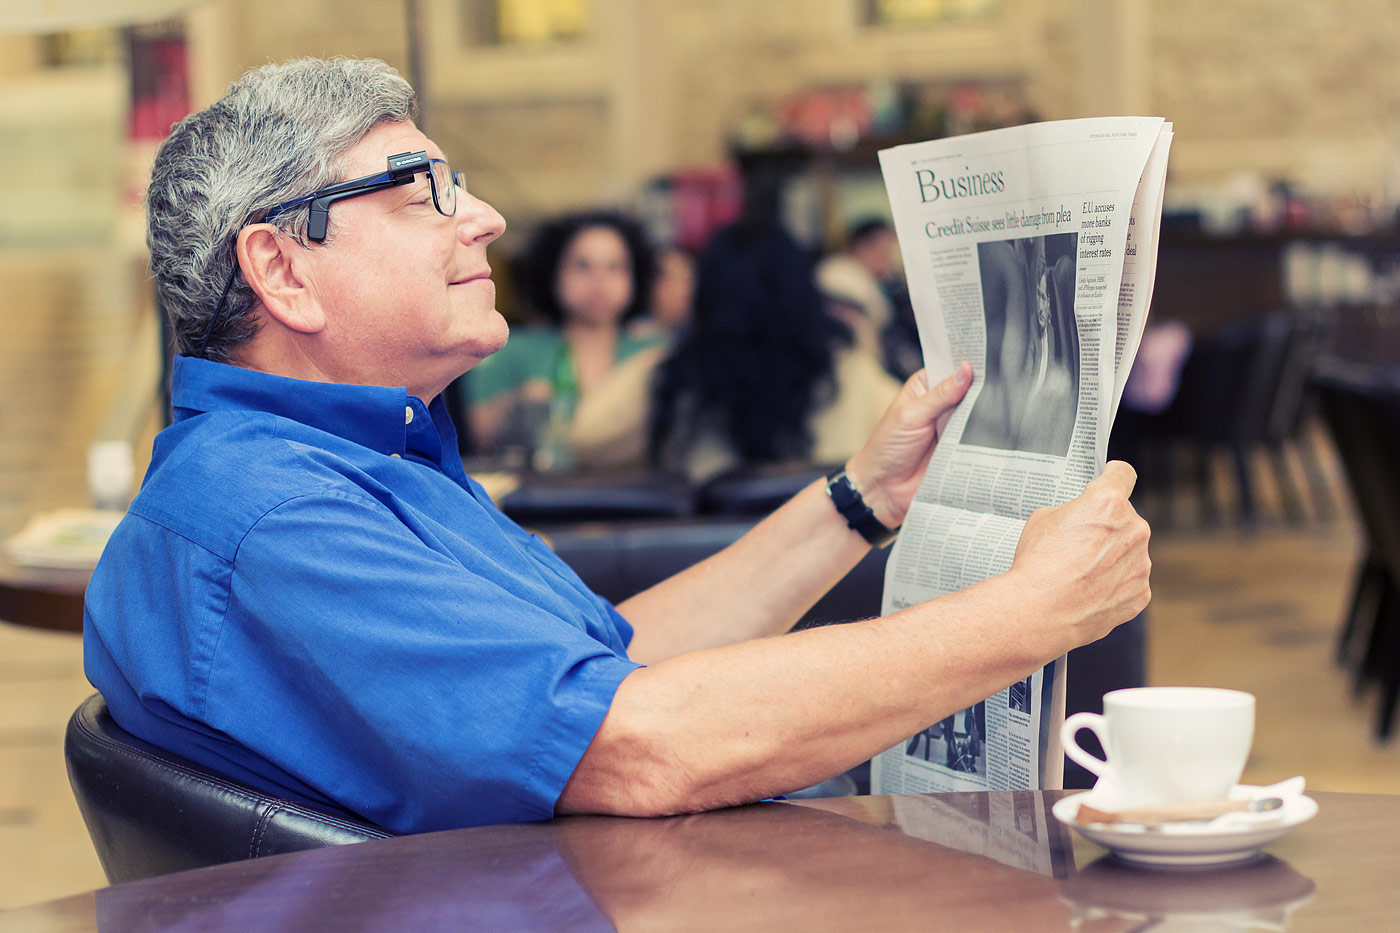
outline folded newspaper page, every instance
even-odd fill
[[[942,427],[941,437],[887,565],[882,611],[888,613],[961,589],[1009,569],[1021,531],[1032,510],[1072,500],[1103,469],[1111,424],[1142,332],[1152,291],[1171,126],[1160,118],[1124,117],[1049,122],[896,147],[880,153],[930,382],[943,379],[961,359],[973,362],[974,380],[964,400]],[[1064,771],[1058,730],[1064,716],[1064,657],[1029,678],[943,720],[875,758],[871,790],[876,794],[1059,787]]]

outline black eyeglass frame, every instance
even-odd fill
[[[306,237],[316,242],[323,242],[327,235],[329,209],[335,202],[410,183],[414,175],[427,173],[434,207],[443,216],[454,216],[457,198],[456,191],[458,187],[466,187],[462,173],[450,171],[445,160],[429,158],[425,151],[399,153],[388,157],[388,167],[386,171],[326,186],[310,194],[276,205],[264,216],[264,221],[271,221],[279,215],[310,202]],[[450,182],[446,206],[433,169],[436,164],[441,164],[447,171]]]
[[[430,158],[425,151],[399,153],[388,157],[386,171],[332,184],[307,195],[278,204],[269,210],[262,220],[267,222],[304,204],[310,203],[306,235],[311,240],[319,243],[327,239],[329,208],[339,201],[410,183],[415,175],[424,172],[427,176],[434,206],[440,215],[450,217],[455,215],[458,188],[465,190],[465,175],[459,171],[452,171],[445,160]],[[223,321],[226,300],[239,269],[236,259],[215,309],[196,349],[196,356],[203,356],[214,332]],[[433,168],[439,164],[443,166],[450,180],[446,209]]]

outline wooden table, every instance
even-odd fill
[[[407,929],[1000,930],[1283,929],[1292,931],[1395,929],[1400,920],[1400,796],[1315,793],[1321,812],[1247,865],[1204,871],[1148,871],[1129,867],[1064,829],[1048,811],[1063,791],[850,797],[761,805],[656,821],[585,817],[412,836],[248,861],[132,883],[0,914],[0,928],[32,930],[219,929]]]
[[[15,564],[0,547],[0,621],[35,628],[81,633],[83,620],[83,595],[91,575],[91,570],[71,570],[28,567]]]

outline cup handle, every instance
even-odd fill
[[[1069,758],[1097,776],[1102,777],[1109,770],[1108,761],[1093,756],[1077,744],[1077,733],[1082,729],[1087,729],[1095,734],[1103,747],[1107,749],[1105,718],[1101,714],[1087,712],[1079,712],[1067,717],[1061,729],[1061,739],[1064,752]]]

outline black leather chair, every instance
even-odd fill
[[[1377,738],[1384,740],[1393,736],[1400,699],[1400,368],[1361,364],[1329,358],[1319,366],[1315,381],[1325,422],[1332,432],[1366,537],[1366,552],[1357,570],[1350,609],[1339,640],[1338,653],[1343,661],[1352,663],[1357,693],[1373,682],[1379,682],[1382,693],[1376,727]]]
[[[1234,468],[1241,522],[1250,527],[1256,520],[1251,453],[1268,439],[1270,421],[1297,321],[1287,312],[1276,312],[1262,318],[1233,323],[1197,340],[1181,371],[1179,389],[1170,406],[1160,414],[1146,417],[1139,429],[1150,444],[1151,462],[1143,462],[1144,479],[1171,492],[1175,480],[1171,466],[1173,449],[1180,446],[1194,458],[1194,480],[1204,522],[1215,522],[1221,513],[1211,483],[1210,456],[1215,450],[1228,449]]]
[[[347,813],[332,813],[262,793],[151,745],[125,732],[113,721],[101,696],[93,695],[78,708],[69,721],[64,747],[70,783],[108,881],[116,883],[262,856],[389,837],[394,834]]]
[[[672,521],[603,522],[541,527],[538,531],[593,591],[616,603],[621,601],[697,563],[734,542],[753,526],[756,519],[715,516]],[[802,617],[796,628],[874,617],[880,614],[884,570],[890,549],[873,549]]]
[[[521,524],[528,526],[576,522],[632,520],[650,518],[684,518],[694,512],[694,492],[683,477],[657,473],[642,473],[633,475],[549,474],[530,475],[517,489],[502,497],[500,507],[505,514]]]
[[[825,476],[836,464],[818,465],[801,462],[766,464],[736,467],[713,478],[701,485],[696,494],[698,509],[702,514],[737,516],[766,516],[813,482]]]

